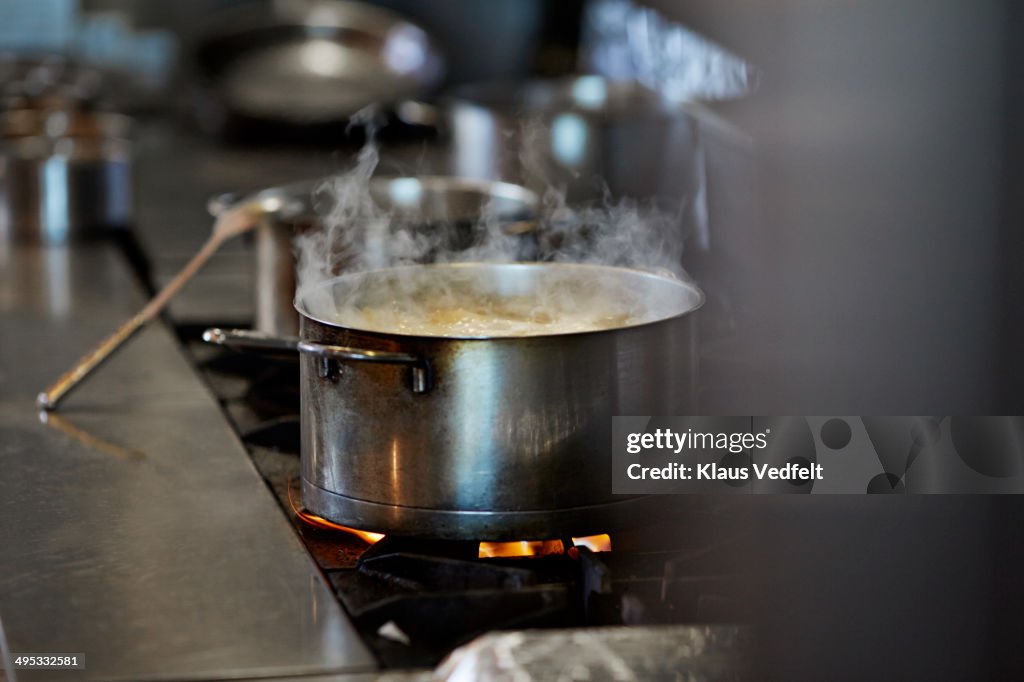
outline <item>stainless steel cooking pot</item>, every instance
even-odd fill
[[[291,242],[297,232],[321,227],[323,217],[331,209],[329,196],[317,194],[326,179],[294,183],[249,194],[223,194],[209,201],[209,211],[216,216],[239,206],[249,206],[249,214],[259,220],[256,230],[256,249],[255,329],[271,335],[294,335],[298,330],[298,316],[295,310],[295,258]],[[443,176],[375,178],[370,181],[368,190],[374,202],[381,210],[394,216],[393,226],[429,230],[441,223],[456,241],[444,246],[452,251],[471,244],[473,230],[484,216],[498,220],[510,233],[521,232],[524,248],[528,249],[534,238],[528,234],[538,203],[536,195],[522,187],[508,183]]]
[[[450,138],[452,146],[452,172],[459,175],[517,182],[541,193],[551,187],[564,190],[569,204],[603,199],[606,189],[612,196],[659,200],[671,209],[699,199],[701,165],[696,104],[675,101],[636,82],[610,80],[600,76],[590,75],[558,79],[470,84],[456,88],[442,100],[439,109],[416,102],[405,102],[397,110],[404,121],[437,126]]]
[[[132,152],[129,137],[130,119],[116,114],[68,110],[21,109],[4,112],[0,117],[0,241],[32,242],[48,244],[58,244],[111,229],[123,229],[131,224],[134,213],[132,181]]]
[[[412,266],[440,279],[469,276],[492,297],[536,296],[569,283],[583,290],[621,291],[657,307],[642,323],[583,332],[499,337],[423,336],[352,328],[338,322],[337,309],[353,299],[391,288],[403,267],[346,275],[304,291],[296,304],[302,320],[300,339],[274,339],[251,332],[207,331],[206,340],[236,347],[298,349],[301,353],[303,503],[312,512],[346,526],[398,535],[487,540],[531,539],[608,532],[624,522],[644,499],[611,495],[611,419],[612,415],[685,414],[691,407],[695,375],[692,318],[704,299],[697,287],[675,279],[626,268],[570,264],[464,264]]]

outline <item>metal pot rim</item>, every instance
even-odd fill
[[[302,212],[299,202],[306,202],[317,192],[322,185],[341,174],[302,180],[251,192],[230,192],[217,195],[208,200],[207,209],[215,217],[228,210],[244,205],[257,206],[262,213],[288,218]],[[374,176],[369,181],[370,186],[382,186],[400,182],[414,182],[429,190],[441,190],[476,191],[490,196],[519,202],[536,208],[540,202],[536,193],[520,185],[507,182],[459,176],[436,175],[410,176]]]
[[[13,141],[31,138],[54,140],[126,140],[130,139],[133,122],[131,118],[125,115],[111,112],[88,112],[63,109],[48,110],[42,109],[22,108],[3,112],[0,116],[0,138]]]
[[[588,118],[611,119],[673,119],[692,115],[691,107],[696,105],[696,100],[673,98],[636,80],[618,80],[594,74],[577,74],[555,78],[536,78],[520,80],[474,82],[458,86],[443,98],[447,104],[508,114],[523,114],[542,117],[566,114],[576,114]]]
[[[554,262],[538,263],[515,262],[511,263],[459,262],[408,265],[385,268],[373,272],[380,272],[388,270],[436,268],[461,268],[482,266],[520,269],[559,268],[574,268],[622,273],[654,279],[685,289],[696,300],[685,310],[675,315],[636,324],[617,327],[571,332],[510,336],[444,336],[407,334],[395,332],[385,332],[348,327],[312,314],[302,307],[300,300],[304,294],[304,290],[297,290],[293,305],[301,318],[338,331],[347,331],[373,338],[388,340],[400,339],[418,343],[493,341],[516,342],[520,343],[545,339],[579,338],[645,328],[670,322],[691,315],[704,305],[706,298],[704,292],[693,282],[642,269],[599,264]],[[317,283],[312,289],[325,288],[342,279],[357,273],[349,273]]]

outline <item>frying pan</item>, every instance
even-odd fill
[[[201,120],[212,128],[233,116],[302,126],[342,121],[372,103],[390,104],[402,98],[426,94],[439,80],[443,72],[443,60],[431,37],[420,27],[392,12],[350,0],[282,0],[253,2],[216,11],[197,45],[196,60],[204,83]]]

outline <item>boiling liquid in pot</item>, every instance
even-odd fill
[[[586,300],[580,301],[581,308],[572,309],[561,301],[543,301],[523,296],[501,297],[467,291],[446,301],[434,298],[425,292],[423,299],[395,300],[388,306],[356,308],[348,313],[341,322],[346,326],[391,333],[449,337],[502,336],[526,336],[542,334],[560,334],[614,328],[637,324],[625,301],[600,301],[597,309],[591,309]]]
[[[597,331],[638,325],[678,315],[697,306],[699,295],[681,282],[636,271],[610,267],[560,264],[463,264],[396,268],[345,276],[333,282],[332,297],[326,288],[304,295],[305,307],[314,317],[343,327],[392,334],[463,338],[486,337],[520,337]]]

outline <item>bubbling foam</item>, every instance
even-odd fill
[[[304,308],[310,315],[331,324],[359,330],[402,335],[460,338],[528,337],[599,331],[634,326],[673,317],[687,312],[700,304],[697,291],[676,280],[621,268],[559,264],[461,264],[405,267],[348,275],[337,279],[304,300]]]

